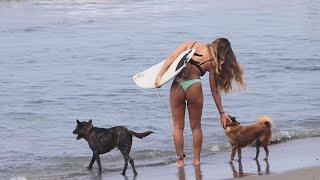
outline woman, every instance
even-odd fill
[[[180,74],[176,76],[172,84],[170,92],[170,103],[172,112],[173,126],[173,138],[177,156],[178,156],[177,166],[180,167],[184,166],[184,139],[183,135],[185,111],[186,105],[188,109],[193,138],[194,156],[193,161],[194,165],[200,164],[200,156],[202,145],[202,140],[201,119],[203,104],[203,95],[200,77],[204,75],[208,70],[209,74],[209,78],[212,95],[220,116],[221,125],[225,128],[225,124],[228,118],[229,118],[224,111],[221,100],[220,91],[224,91],[226,93],[230,93],[232,90],[232,81],[235,80],[239,86],[244,88],[245,84],[243,78],[243,72],[240,66],[237,62],[236,58],[232,50],[230,42],[225,38],[218,38],[210,44],[206,44],[198,42],[186,42],[181,45],[169,56],[159,72],[156,79],[155,85],[159,88],[159,83],[164,73],[173,62],[177,56],[187,49],[194,48],[196,52],[184,70]]]

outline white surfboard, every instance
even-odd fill
[[[173,62],[164,74],[160,82],[160,86],[164,85],[165,84],[171,80],[185,68],[188,62],[191,58],[195,52],[195,49],[188,49],[181,53]],[[154,88],[155,88],[155,83],[156,77],[163,65],[166,60],[163,61],[133,76],[134,81],[139,87],[147,89]]]

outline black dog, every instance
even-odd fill
[[[132,135],[141,139],[154,132],[148,131],[142,133],[138,133],[133,131],[128,130],[125,126],[118,126],[106,129],[107,128],[97,128],[92,125],[92,121],[91,118],[88,122],[84,121],[80,122],[78,119],[76,128],[73,132],[73,134],[77,134],[77,140],[83,138],[88,141],[89,146],[93,152],[92,160],[87,168],[91,170],[93,164],[96,160],[99,167],[99,172],[101,172],[101,166],[99,154],[103,154],[108,152],[112,150],[117,147],[121,152],[125,160],[125,164],[122,173],[124,176],[128,165],[128,160],[132,167],[134,175],[137,175],[137,172],[135,168],[133,159],[129,155],[131,149],[132,143]]]

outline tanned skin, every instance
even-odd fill
[[[170,94],[170,104],[172,112],[173,128],[173,139],[177,155],[183,158],[178,159],[177,164],[178,167],[184,167],[184,162],[183,157],[184,153],[184,136],[183,136],[185,124],[185,114],[187,109],[189,114],[191,131],[192,131],[194,155],[193,156],[193,165],[200,165],[200,156],[202,147],[203,133],[202,135],[201,121],[203,105],[203,92],[201,83],[197,83],[188,88],[186,92],[182,89],[178,79],[183,79],[187,80],[194,79],[200,79],[200,71],[193,65],[188,64],[184,71],[178,75],[171,85]],[[195,45],[194,42],[185,42],[178,47],[167,59],[157,76],[155,85],[159,88],[159,83],[163,75],[168,68],[179,54],[188,49],[194,44],[193,48],[195,48],[197,53],[204,55],[200,57],[193,56],[193,59],[200,63],[202,63],[211,58],[212,58],[206,44],[198,42]],[[220,117],[221,125],[225,128],[225,123],[228,117],[224,112],[217,80],[214,74],[214,68],[212,62],[207,62],[201,66],[204,71],[209,73],[209,78],[212,95],[218,111],[221,112]]]

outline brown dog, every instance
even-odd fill
[[[237,122],[235,117],[228,115],[229,116],[231,120],[226,123],[226,126],[225,133],[228,139],[228,140],[232,147],[231,157],[230,158],[230,162],[232,162],[234,158],[237,149],[239,160],[241,160],[241,148],[251,144],[254,140],[256,144],[256,157],[253,159],[257,159],[259,155],[260,150],[259,149],[260,146],[263,146],[264,149],[266,154],[265,159],[266,161],[268,158],[269,152],[268,147],[272,134],[271,130],[272,126],[272,122],[270,118],[266,116],[260,116],[257,120],[255,124],[247,126],[242,126],[238,121]]]

